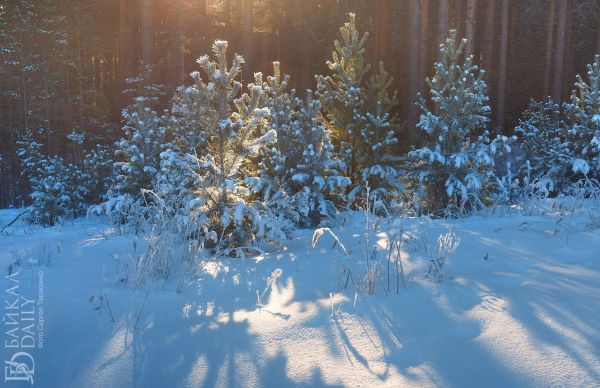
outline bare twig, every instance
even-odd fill
[[[15,223],[24,215],[30,212],[31,209],[30,208],[26,209],[17,215],[13,220],[6,225],[0,230],[0,234],[4,234],[6,229],[13,225]]]
[[[135,323],[133,328],[134,332],[136,328],[140,318],[148,296],[150,289],[148,289],[145,295],[145,297],[143,301],[142,305],[139,312]]]

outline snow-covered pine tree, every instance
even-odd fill
[[[18,142],[18,154],[22,167],[22,173],[28,178],[31,188],[31,211],[27,217],[29,221],[45,225],[52,225],[64,217],[76,217],[86,211],[85,199],[88,194],[88,189],[84,186],[87,176],[79,169],[71,164],[67,164],[60,158],[56,156],[48,156],[43,153],[43,145],[35,140],[32,132],[28,130]]]
[[[143,206],[153,198],[143,195],[145,190],[152,190],[156,183],[158,171],[160,167],[160,154],[167,137],[167,118],[158,114],[153,108],[157,107],[161,96],[163,96],[163,86],[152,82],[153,67],[140,63],[139,74],[126,80],[127,88],[123,91],[124,95],[133,96],[133,103],[121,112],[124,124],[122,128],[122,138],[115,143],[115,147],[113,167],[114,172],[111,183],[106,185],[109,189],[102,197],[107,200],[90,210],[95,213],[117,215],[118,222],[125,222],[130,219],[138,219],[139,206]],[[88,155],[93,158],[101,155]]]
[[[114,166],[113,153],[109,147],[100,145],[96,145],[96,147],[86,153],[83,160],[83,176],[84,178],[83,185],[87,190],[86,203],[91,204],[97,204],[106,199],[105,195],[114,183],[113,166]]]
[[[391,154],[393,145],[397,143],[396,133],[398,129],[397,116],[394,110],[398,106],[397,92],[389,93],[393,80],[384,69],[383,62],[379,62],[378,72],[374,73],[370,76],[366,86],[366,94],[364,112],[362,116],[361,139],[357,146],[359,166],[363,166],[361,173],[363,185],[368,182],[370,190],[370,197],[380,199],[390,199],[397,193],[403,190],[398,179],[398,171]],[[379,207],[376,201],[375,208]]]
[[[206,138],[204,153],[198,155],[198,176],[196,192],[201,202],[198,210],[207,215],[208,231],[217,233],[219,247],[230,249],[232,253],[241,253],[240,249],[251,246],[258,240],[277,242],[286,239],[285,223],[283,220],[273,217],[269,210],[258,201],[248,201],[250,193],[244,182],[244,165],[262,148],[276,141],[276,132],[271,130],[258,137],[269,111],[264,105],[265,97],[260,74],[256,75],[255,83],[248,85],[248,91],[238,98],[242,85],[235,79],[242,69],[243,57],[235,55],[230,67],[227,60],[227,41],[218,40],[213,43],[214,61],[207,56],[200,57],[198,62],[206,74],[207,80],[203,81],[199,73],[193,73],[196,80],[195,86],[202,109],[205,113],[202,122]]]
[[[577,76],[576,88],[572,93],[570,101],[564,104],[569,140],[568,146],[573,156],[572,172],[576,173],[580,172],[586,177],[600,180],[600,54],[596,54],[594,63],[587,65],[587,79]]]
[[[427,139],[425,147],[410,152],[409,157],[413,159],[416,165],[415,171],[422,192],[421,197],[427,210],[434,211],[447,208],[450,204],[456,206],[461,210],[475,209],[484,205],[485,199],[481,197],[490,187],[494,172],[494,155],[499,151],[509,151],[506,137],[498,137],[492,142],[485,128],[489,120],[490,109],[483,74],[472,62],[473,58],[468,56],[462,63],[462,52],[467,40],[457,41],[456,30],[451,30],[448,39],[440,46],[441,58],[435,65],[435,75],[426,81],[430,89],[430,101],[426,101],[419,95],[419,105],[422,111],[418,125],[426,134]]]
[[[520,144],[522,155],[519,159],[520,163],[518,177],[522,183],[525,179],[538,181],[546,180],[550,191],[559,191],[567,183],[567,179],[570,174],[572,159],[567,144],[561,107],[550,99],[543,101],[531,100],[515,130],[520,139]]]
[[[168,142],[164,143],[163,150],[160,154],[160,165],[154,190],[172,214],[185,218],[189,215],[190,209],[198,205],[198,199],[196,193],[199,176],[199,158],[206,154],[207,128],[214,126],[216,121],[214,103],[209,100],[207,88],[213,88],[214,84],[205,84],[198,70],[190,74],[193,84],[189,86],[183,86],[178,87],[173,97],[169,114],[163,118],[169,137]],[[233,95],[225,98],[232,99]]]
[[[295,96],[295,90],[288,90],[289,75],[282,76],[279,62],[273,62],[273,75],[267,77],[267,82],[263,85],[265,105],[269,110],[267,118],[267,123],[264,127],[264,131],[273,131],[277,134],[275,142],[266,147],[260,148],[256,156],[256,168],[246,180],[251,191],[259,196],[262,201],[278,213],[282,213],[295,222],[299,222],[299,215],[296,210],[291,207],[288,194],[290,171],[299,160],[301,145],[293,133],[292,124],[298,113],[299,101]]]
[[[333,149],[326,128],[319,120],[321,109],[320,101],[313,99],[313,93],[308,89],[305,101],[295,96],[295,90],[288,91],[289,76],[281,76],[279,62],[274,62],[274,75],[268,77],[264,89],[266,93],[269,112],[267,130],[277,131],[277,141],[267,147],[262,148],[258,154],[256,175],[245,179],[252,191],[260,194],[262,201],[276,213],[301,226],[312,226],[317,224],[324,218],[332,218],[337,210],[333,199],[344,192],[344,188],[350,184],[349,179],[339,175],[344,166],[343,162],[333,159]]]
[[[139,61],[137,75],[130,77],[125,80],[125,88],[122,93],[123,95],[128,96],[133,99],[133,103],[135,104],[135,99],[141,96],[144,98],[144,106],[153,110],[157,110],[160,100],[165,96],[165,86],[161,84],[154,82],[156,68],[152,65]]]
[[[116,189],[117,193],[133,198],[139,198],[142,189],[152,189],[155,182],[156,175],[160,165],[160,158],[161,146],[165,140],[166,130],[159,115],[154,111],[146,106],[146,97],[137,97],[133,105],[127,109],[123,111],[124,125],[123,129],[125,137],[115,144],[117,148],[115,153],[119,161],[115,162],[116,176]]]
[[[356,27],[355,14],[349,14],[350,19],[340,30],[342,40],[336,40],[331,60],[327,61],[327,65],[332,72],[331,76],[316,76],[317,84],[317,96],[322,103],[324,120],[329,131],[338,157],[346,164],[346,175],[352,180],[352,188],[348,197],[348,202],[352,203],[360,190],[364,189],[366,182],[371,187],[373,195],[390,197],[395,185],[396,171],[392,163],[386,160],[390,152],[390,146],[396,142],[397,118],[391,113],[397,104],[396,94],[390,95],[388,91],[392,80],[380,64],[377,73],[367,78],[372,66],[365,61],[365,44],[368,37],[368,32],[361,36]]]
[[[335,203],[339,201],[336,197],[342,194],[345,188],[351,184],[350,179],[342,175],[344,164],[341,160],[335,159],[333,153],[333,146],[330,141],[325,125],[319,121],[321,110],[321,104],[319,100],[313,99],[312,91],[308,90],[306,100],[302,102],[296,118],[292,123],[292,135],[301,153],[299,160],[294,157],[290,187],[292,191],[291,202],[301,216],[300,225],[305,226],[315,226],[324,218],[333,218],[337,211]]]
[[[166,120],[146,105],[153,102],[153,98],[148,99],[141,96],[135,98],[133,104],[121,112],[124,120],[123,133],[124,137],[115,144],[114,160],[113,164],[114,176],[108,190],[102,197],[107,200],[89,210],[94,213],[111,215],[115,216],[118,223],[132,223],[136,229],[140,226],[139,221],[146,218],[146,215],[142,216],[140,209],[149,210],[145,205],[153,201],[153,197],[144,195],[145,191],[154,189],[160,164],[160,155],[167,132],[164,122]]]
[[[206,141],[206,127],[211,125],[211,117],[215,113],[210,111],[213,108],[206,102],[206,94],[204,90],[205,86],[199,72],[195,71],[191,73],[191,77],[194,83],[190,86],[180,86],[177,90],[173,98],[171,108],[171,116],[168,125],[173,135],[173,140],[170,146],[175,151],[193,155],[201,153]]]

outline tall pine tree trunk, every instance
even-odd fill
[[[119,5],[119,20],[118,43],[118,66],[119,72],[118,79],[117,96],[120,96],[125,87],[125,80],[129,71],[128,67],[129,63],[126,59],[131,51],[127,48],[128,27],[129,21],[127,17],[127,0],[120,0]],[[116,100],[120,101],[122,99],[119,98]]]
[[[406,29],[401,23],[393,22],[390,25],[390,35],[389,48],[390,52],[395,54],[401,52],[404,48]],[[396,81],[407,79],[407,73],[403,72],[406,68],[406,64],[403,56],[399,55],[390,55],[386,64],[387,69],[391,74],[397,74]],[[404,2],[399,2],[394,0],[389,2],[389,19],[393,21],[401,20],[403,16]],[[408,113],[402,112],[405,117]]]
[[[207,37],[209,33],[209,24],[207,14],[207,0],[199,0],[197,5],[198,9],[198,21],[197,23],[200,29],[199,33],[196,37],[197,43],[194,48],[196,51],[192,53],[193,57],[196,58],[202,53],[207,52]]]
[[[428,37],[429,13],[429,0],[422,0],[421,3],[420,28],[421,57],[420,60],[420,76],[419,74],[420,84],[419,89],[422,93],[425,89],[425,79],[427,76],[429,70],[430,72],[429,63],[429,41]]]
[[[389,6],[387,0],[380,0],[375,3],[375,45],[376,57],[377,59],[386,62],[387,44],[387,32],[388,20]]]
[[[562,101],[565,58],[566,39],[568,12],[569,9],[568,4],[568,0],[562,0],[558,2],[558,10],[557,15],[558,19],[557,28],[555,49],[552,96],[555,102],[559,103]]]
[[[475,33],[476,20],[477,2],[476,0],[467,0],[467,8],[465,26],[465,38],[467,39],[467,43],[465,47],[465,57],[468,57],[473,54],[474,41]]]
[[[596,45],[596,54],[600,54],[600,23],[597,23],[596,28],[597,28]],[[598,10],[597,20],[600,20],[600,7],[599,5]]]
[[[421,51],[420,38],[420,0],[411,0],[410,2],[409,31],[410,43],[409,66],[409,72],[408,81],[409,85],[408,92],[408,100],[409,126],[410,130],[414,129],[417,123],[418,111],[417,107],[415,104],[420,84],[420,77],[421,73],[419,68]]]
[[[555,0],[551,0],[549,7],[549,13],[547,23],[546,43],[545,52],[544,86],[543,93],[544,99],[550,95],[552,64],[552,58],[554,30],[555,10],[556,6],[555,4]]]
[[[79,93],[78,104],[79,122],[80,130],[83,129],[84,121],[84,104],[86,100],[84,94],[84,58],[82,49],[81,26],[81,2],[78,0],[76,3],[76,35],[77,57],[76,61],[78,89]],[[124,88],[124,76],[119,95]],[[121,6],[124,6],[125,0],[121,0]],[[117,101],[123,102],[119,98]],[[125,14],[125,11],[121,12]]]
[[[244,82],[252,82],[253,56],[253,24],[254,0],[242,0],[243,17],[242,24],[243,35],[242,38],[242,50],[245,54],[245,64],[243,68],[243,76]]]
[[[575,5],[573,0],[567,0],[567,15],[566,28],[565,61],[563,73],[562,95],[568,94],[570,86],[575,83],[574,74],[575,72],[573,68],[574,64],[575,48],[574,43],[574,35],[571,27],[573,23]]]
[[[183,6],[175,7],[171,12],[174,12],[173,19],[174,24],[173,41],[173,45],[171,48],[171,54],[169,60],[169,82],[171,86],[183,85],[184,81],[184,75],[185,71],[184,66],[184,44],[183,21],[183,15],[184,11]]]
[[[453,2],[453,11],[452,20],[453,20],[451,29],[456,29],[459,37],[463,36],[464,28],[464,4],[465,0],[461,0],[459,1]]]
[[[508,49],[508,43],[509,11],[509,0],[502,0],[501,5],[501,26],[499,67],[498,72],[498,88],[496,126],[497,130],[501,132],[503,129],[504,124],[505,108],[506,74]]]
[[[495,28],[495,0],[490,0],[486,2],[485,26],[484,31],[484,42],[482,50],[482,67],[487,73],[488,84],[491,86],[493,63]]]
[[[224,0],[223,3],[223,18],[225,25],[226,32],[227,31],[231,31],[233,26],[232,25],[232,0]],[[229,39],[229,35],[227,38]]]
[[[154,65],[154,0],[141,0],[141,28],[142,50],[142,60],[145,65]]]
[[[600,23],[599,23],[597,24],[596,25],[596,54],[600,55]],[[600,7],[598,7],[598,18],[595,20],[600,20]]]
[[[312,39],[313,35],[310,31],[310,27],[309,18],[312,14],[315,8],[312,2],[302,2],[298,7],[302,14],[302,23],[299,23],[299,28],[297,32],[301,42],[302,64],[300,71],[300,78],[301,92],[308,88],[311,88],[313,75],[312,68]]]
[[[448,20],[449,0],[438,0],[437,19],[437,26],[436,51],[438,61],[441,57],[439,46],[445,41],[448,36],[449,27],[448,26]]]

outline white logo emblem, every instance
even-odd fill
[[[25,352],[16,352],[12,357],[10,361],[5,361],[5,381],[29,381],[33,385],[34,382],[33,377],[35,369],[35,363],[33,357],[29,354]]]

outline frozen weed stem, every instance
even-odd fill
[[[460,238],[451,231],[438,237],[438,242],[437,257],[431,259],[430,265],[427,274],[428,277],[437,283],[442,283],[445,277],[444,268],[449,261],[453,258],[460,243]]]

